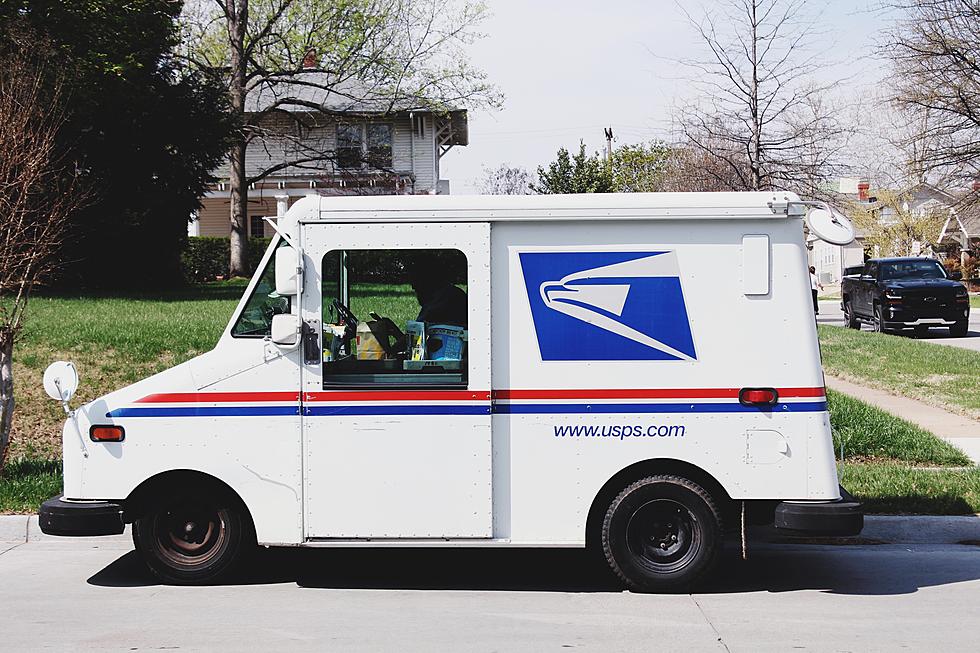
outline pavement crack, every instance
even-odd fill
[[[711,628],[715,635],[717,640],[727,653],[731,653],[728,646],[724,641],[720,633],[708,616],[706,612],[700,603],[694,595],[691,595],[691,599],[695,604],[705,620]]]

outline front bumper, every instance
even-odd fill
[[[780,502],[775,509],[775,528],[814,535],[839,536],[859,535],[863,527],[863,506],[841,487],[842,499],[826,502],[788,501]]]
[[[890,305],[885,308],[884,319],[884,326],[891,329],[912,328],[919,326],[950,326],[969,319],[969,304],[955,304],[951,303],[944,306],[929,308],[920,307],[915,308],[898,305]]]
[[[88,536],[115,535],[123,533],[122,506],[116,503],[104,501],[78,501],[66,500],[60,494],[44,502],[39,510],[39,524],[42,532],[49,535],[70,536]]]

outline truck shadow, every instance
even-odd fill
[[[568,592],[621,592],[624,587],[593,554],[579,550],[520,549],[504,550],[456,549],[274,549],[258,551],[242,573],[229,583],[245,585],[289,583],[312,589],[446,590]],[[695,593],[783,592],[813,590],[850,595],[889,595],[915,593],[921,588],[980,579],[980,548],[972,546],[935,546],[772,544],[750,542],[748,561],[741,561],[737,545],[726,546],[718,573],[695,589]],[[88,579],[91,585],[115,587],[157,585],[133,551],[124,555]]]

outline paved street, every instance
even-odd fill
[[[262,552],[239,585],[198,588],[159,587],[142,569],[125,537],[90,539],[43,538],[23,543],[0,544],[0,585],[3,589],[3,650],[203,650],[524,651],[575,650],[610,651],[693,650],[744,651],[802,649],[826,651],[923,650],[976,651],[975,623],[980,603],[980,547],[964,545],[904,544],[834,546],[754,544],[745,563],[732,546],[723,560],[730,571],[695,595],[637,595],[620,591],[584,553],[576,551],[382,550],[277,550]]]
[[[970,329],[967,337],[959,338],[948,338],[948,328],[931,328],[928,336],[923,339],[934,343],[955,346],[980,351],[980,310],[972,309],[970,317]],[[844,327],[843,315],[840,305],[840,300],[819,300],[820,313],[817,317],[818,323]],[[870,330],[869,325],[862,325],[862,330]],[[910,332],[904,337],[912,337]]]

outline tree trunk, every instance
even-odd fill
[[[247,133],[243,131],[238,134],[230,153],[231,173],[229,186],[230,194],[230,257],[229,266],[230,276],[245,276],[249,275],[248,264],[248,187],[245,160]],[[247,62],[244,49],[245,33],[247,29],[248,13],[248,0],[226,0],[231,56],[230,102],[232,112],[241,120],[244,130],[245,87]]]
[[[3,469],[10,437],[14,407],[12,360],[13,338],[2,335],[0,339],[0,470]]]
[[[234,144],[230,153],[231,165],[231,175],[229,187],[230,193],[230,259],[229,264],[230,276],[248,276],[249,272],[248,267],[248,194],[245,165],[246,144],[242,141]]]

